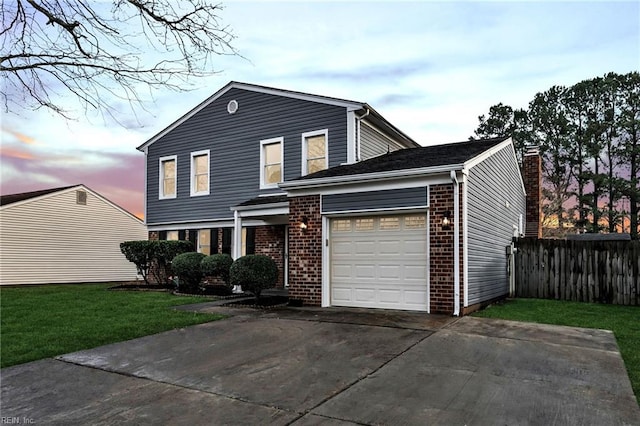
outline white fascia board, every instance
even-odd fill
[[[239,82],[231,81],[226,85],[185,114],[163,130],[158,133],[137,148],[138,150],[142,151],[150,145],[167,134],[226,93],[230,90],[235,88],[255,92],[268,94],[325,104],[343,107],[354,111],[362,108],[364,104],[356,102],[310,94],[279,89]]]
[[[502,142],[486,150],[472,158],[468,160],[464,163],[465,168],[467,169],[471,168],[485,160],[512,143],[512,139],[513,138],[509,137]]]
[[[324,187],[330,186],[351,185],[357,183],[371,183],[384,180],[410,178],[410,177],[434,175],[444,173],[448,173],[452,170],[463,170],[464,164],[449,165],[423,168],[394,170],[385,172],[371,173],[352,175],[345,175],[313,179],[302,180],[280,183],[278,186],[288,192],[309,189],[318,189]]]
[[[242,210],[238,209],[234,210],[237,211],[239,216],[244,218],[247,217],[262,217],[266,216],[289,215],[289,210],[288,203],[283,205],[261,206],[263,208],[257,209],[250,209]]]
[[[430,185],[441,184],[450,184],[451,180],[448,172],[439,174],[427,176],[415,176],[402,179],[390,179],[378,181],[349,183],[348,185],[342,185],[326,186],[319,188],[313,188],[298,190],[291,190],[288,196],[324,195],[343,194],[350,193],[379,191],[410,188],[417,187],[426,187]]]
[[[465,162],[464,165],[463,174],[468,175],[469,168],[470,169],[506,147],[510,146],[511,156],[518,169],[520,169],[517,159],[517,157],[511,136],[502,142],[487,150],[475,157]],[[523,194],[526,193],[523,179],[521,173],[519,173],[519,179]]]

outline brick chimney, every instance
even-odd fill
[[[540,154],[537,146],[528,147],[523,159],[522,172],[526,194],[525,237],[533,237],[542,238],[541,213],[541,179],[542,175]]]

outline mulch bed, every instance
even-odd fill
[[[289,298],[285,296],[264,296],[259,299],[258,304],[254,298],[247,300],[243,300],[226,303],[224,306],[231,307],[256,308],[254,309],[270,309],[284,306],[288,305]]]

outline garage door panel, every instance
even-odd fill
[[[341,302],[350,302],[353,298],[352,293],[352,289],[350,288],[339,287],[335,286],[332,290],[332,299],[336,302],[340,303]]]
[[[353,266],[350,264],[333,264],[332,267],[332,276],[338,280],[343,279],[347,280],[353,276],[353,271],[352,273]]]
[[[348,241],[342,240],[337,240],[332,242],[332,250],[336,256],[346,256],[351,254],[352,250],[352,246],[351,241],[347,240]]]
[[[396,239],[392,240],[381,240],[378,242],[379,254],[386,255],[397,256],[401,251],[402,242]]]
[[[354,242],[355,254],[360,255],[365,255],[370,256],[375,254],[376,252],[376,246],[375,241],[361,242],[363,241],[358,241]]]
[[[376,274],[376,269],[375,265],[371,264],[372,265],[355,265],[355,274],[352,276],[357,280],[368,280],[370,281],[374,279]]]
[[[378,265],[378,276],[380,279],[397,280],[401,275],[401,266],[396,264],[390,265]]]
[[[413,214],[408,215],[339,219],[339,225],[333,222],[331,227],[330,268],[331,304],[344,306],[416,310],[427,311],[427,254],[426,215]]]
[[[418,265],[414,266],[410,265],[406,265],[403,270],[404,274],[403,275],[405,280],[417,280],[423,283],[426,276],[427,269],[426,271],[426,265]]]
[[[381,289],[378,292],[379,299],[377,300],[381,303],[389,303],[398,304],[402,303],[402,291],[398,290]]]
[[[355,288],[354,294],[355,296],[355,301],[358,302],[375,302],[375,300],[376,292],[374,288]]]

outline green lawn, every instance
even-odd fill
[[[610,330],[614,332],[623,359],[636,397],[640,404],[640,307],[596,304],[536,299],[513,299],[502,303],[493,305],[480,312],[474,314],[474,316],[540,323],[561,325]]]
[[[57,285],[0,289],[0,367],[4,367],[143,336],[172,329],[220,319],[219,315],[182,312],[171,309],[174,305],[203,302],[203,298],[174,296],[165,292],[110,291],[107,284],[84,284],[80,285]]]

